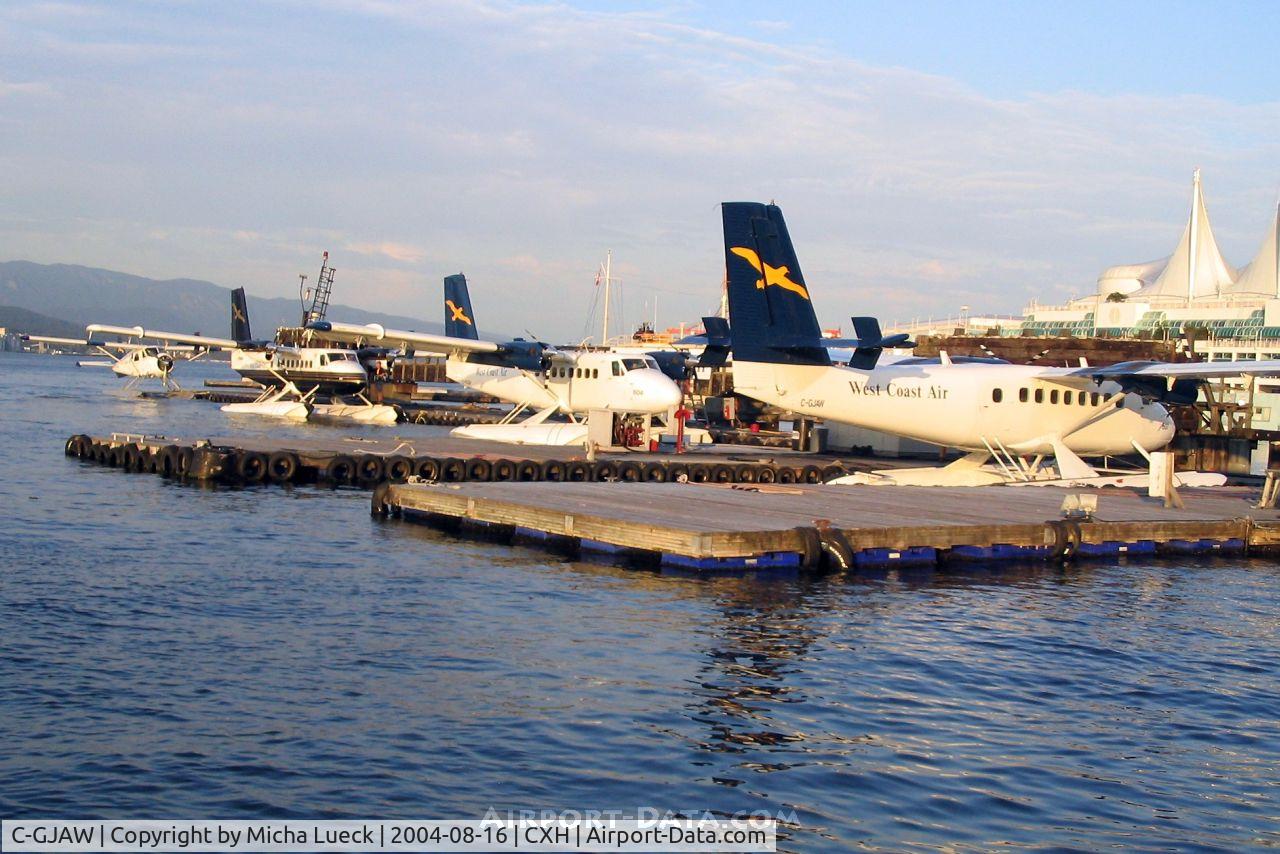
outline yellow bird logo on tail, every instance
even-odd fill
[[[451,300],[446,300],[446,305],[449,309],[451,313],[451,320],[463,322],[468,325],[473,325],[471,319],[466,316],[464,309],[458,306]]]
[[[245,315],[239,306],[233,304],[232,311],[234,319],[238,320],[242,322],[247,322]]]
[[[731,247],[730,251],[749,262],[762,277],[756,281],[756,287],[763,290],[768,286],[776,286],[794,293],[806,300],[810,299],[808,292],[804,286],[793,281],[789,277],[789,270],[788,266],[774,267],[762,262],[755,250],[743,247]]]

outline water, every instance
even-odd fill
[[[122,399],[104,371],[73,368],[71,360],[0,353],[0,497],[8,517],[0,530],[0,816],[212,818],[296,817],[478,818],[489,808],[767,811],[795,817],[781,846],[792,851],[1016,847],[1230,850],[1280,844],[1279,577],[1273,563],[1254,561],[992,567],[810,581],[777,576],[695,579],[560,560],[539,552],[457,540],[418,526],[369,518],[366,493],[305,488],[204,489],[65,459],[61,444],[71,432],[143,431],[193,437],[266,429],[260,422],[232,423],[210,403]],[[351,436],[359,430],[305,425],[281,430]],[[226,369],[182,365],[183,377],[214,376]]]

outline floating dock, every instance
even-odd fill
[[[1063,519],[1063,497],[1081,491],[1044,487],[921,488],[814,485],[733,486],[685,483],[584,483],[383,484],[373,492],[373,514],[390,515],[488,539],[541,544],[574,554],[604,554],[634,562],[699,570],[735,570],[772,567],[853,569],[966,561],[1097,558],[1131,555],[1274,552],[1280,544],[1280,511],[1255,509],[1256,490],[1232,487],[1181,491],[1186,509],[1165,509],[1160,501],[1134,490],[1097,490],[1098,509],[1091,519]]]
[[[298,440],[257,437],[217,437],[195,440],[158,436],[117,433],[98,437],[78,434],[65,441],[65,453],[70,456],[127,471],[196,480],[238,483],[273,483],[314,482],[371,487],[383,481],[402,482],[412,478],[453,483],[481,481],[660,482],[684,480],[717,483],[818,483],[859,469],[846,464],[784,450],[709,446],[687,454],[622,452],[600,454],[590,461],[582,448],[503,444],[440,435],[401,437]]]

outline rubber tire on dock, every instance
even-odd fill
[[[654,461],[644,464],[641,479],[645,482],[661,483],[666,482],[669,478],[668,468],[666,463]]]
[[[134,443],[126,443],[120,447],[120,467],[129,472],[134,473],[140,473],[142,462],[140,447]]]
[[[365,485],[375,484],[384,479],[386,469],[384,458],[378,455],[364,454],[359,457],[356,462],[356,478],[359,483]]]
[[[262,452],[254,451],[243,451],[235,461],[235,473],[242,480],[248,483],[260,483],[267,478],[270,468],[268,456]]]
[[[466,466],[463,460],[456,458],[446,458],[440,461],[440,480],[444,482],[458,482],[463,481],[466,477]]]
[[[629,483],[639,482],[644,479],[644,468],[640,462],[633,460],[625,460],[620,464],[618,472],[619,480]]]
[[[387,458],[385,465],[385,475],[387,480],[394,482],[405,482],[415,471],[414,462],[410,458],[400,455],[396,455]]]
[[[853,552],[843,532],[838,529],[827,528],[818,531],[823,553],[823,564],[828,571],[838,569],[846,571],[854,569],[855,565]]]
[[[516,480],[516,463],[512,460],[503,458],[494,461],[492,467],[491,480],[498,482],[506,482]]]
[[[799,481],[806,484],[817,484],[823,482],[823,473],[821,468],[815,465],[805,465],[800,473]]]
[[[540,479],[544,481],[555,482],[559,482],[565,480],[565,463],[559,460],[549,460],[543,462],[540,466]]]
[[[735,468],[735,482],[747,484],[756,483],[758,479],[758,470],[756,465],[743,463]]]
[[[322,471],[323,479],[336,485],[343,485],[350,484],[354,479],[356,472],[356,463],[353,457],[343,454],[338,454],[330,458],[325,464]]]
[[[732,483],[736,476],[736,471],[734,467],[728,464],[714,464],[711,469],[711,482],[718,483]]]
[[[596,463],[593,474],[595,482],[607,482],[616,480],[618,477],[618,467],[617,463],[611,460],[604,460]]]
[[[771,484],[776,482],[778,477],[778,470],[772,465],[764,464],[757,466],[756,477],[756,482],[760,484]]]
[[[541,476],[540,464],[534,460],[523,460],[518,462],[516,469],[516,480],[520,482],[531,482],[540,480]]]
[[[711,468],[708,464],[702,463],[691,463],[688,468],[688,481],[694,483],[706,483],[711,481]]]
[[[822,482],[826,482],[849,474],[848,470],[842,464],[832,464],[822,467]]]
[[[795,484],[799,478],[796,469],[790,466],[779,466],[776,470],[776,482],[782,484]]]
[[[157,473],[164,477],[172,477],[176,476],[177,468],[177,459],[179,450],[178,446],[170,444],[162,447],[156,452],[156,467]]]
[[[91,443],[91,439],[87,436],[83,434],[77,434],[70,437],[67,441],[65,448],[65,454],[68,456],[73,456],[82,458],[86,456],[85,451],[85,446]]]
[[[267,467],[267,474],[274,483],[289,483],[297,476],[300,465],[297,455],[289,451],[276,451],[269,456]]]
[[[592,464],[584,461],[571,461],[566,465],[565,480],[571,482],[587,482],[594,480],[594,473],[592,469]]]
[[[682,462],[675,462],[667,464],[667,482],[687,482],[689,478],[689,465]]]
[[[416,476],[426,481],[432,482],[439,481],[441,474],[441,465],[439,460],[429,457],[416,459],[414,470]]]
[[[194,450],[190,447],[179,447],[176,455],[175,476],[181,478],[186,478],[191,472],[194,459]]]
[[[109,449],[105,443],[95,441],[92,445],[90,456],[94,462],[105,465],[106,463],[107,452]]]
[[[486,459],[480,458],[471,458],[466,462],[465,469],[466,481],[487,482],[493,479],[494,466],[492,462]]]

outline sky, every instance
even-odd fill
[[[267,297],[296,295],[299,272],[314,279],[323,250],[336,268],[335,301],[436,320],[443,275],[466,272],[479,325],[565,342],[587,335],[598,266],[611,248],[627,325],[657,310],[661,326],[693,321],[716,308],[724,264],[718,204],[728,200],[773,200],[782,206],[822,322],[847,329],[851,314],[877,314],[886,321],[974,312],[1017,313],[1030,299],[1052,302],[1091,292],[1102,268],[1160,258],[1174,249],[1188,215],[1192,170],[1201,167],[1210,216],[1229,262],[1247,264],[1270,225],[1280,191],[1280,3],[821,2],[519,3],[494,0],[315,0],[271,3],[7,2],[0,5],[0,260],[77,263],[158,278],[198,277]]]

